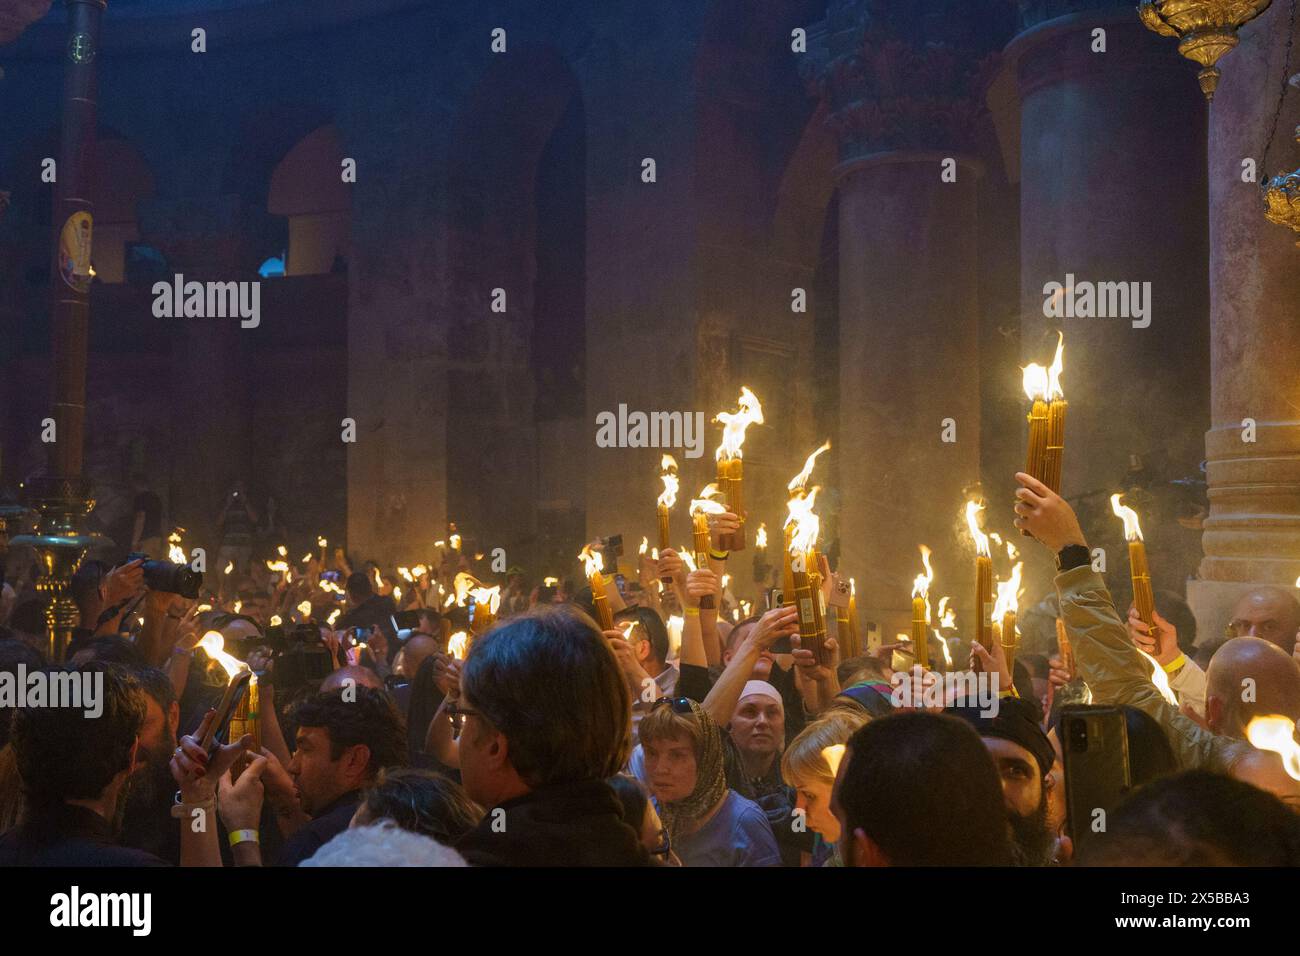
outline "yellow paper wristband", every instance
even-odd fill
[[[698,616],[700,612],[698,607],[688,607],[684,609],[684,614],[688,616]]]
[[[1185,665],[1187,661],[1185,654],[1180,653],[1176,659],[1168,664],[1163,665],[1163,669],[1167,674],[1171,674]]]
[[[241,829],[232,831],[228,835],[229,844],[232,848],[242,843],[249,842],[260,844],[260,835],[258,829]]]

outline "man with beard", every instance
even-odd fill
[[[93,662],[80,669],[102,672],[101,713],[93,717],[80,707],[23,707],[14,714],[11,737],[24,796],[24,811],[19,825],[0,837],[0,866],[163,866],[165,862],[151,853],[118,845],[116,838],[124,811],[127,782],[140,761],[140,736],[146,717],[145,696],[137,682],[121,669]]]
[[[1024,866],[1046,866],[1056,861],[1057,839],[1048,819],[1050,793],[1057,784],[1057,778],[1052,774],[1055,752],[1050,740],[1037,721],[1035,707],[1029,702],[1013,696],[999,699],[996,714],[986,718],[979,707],[949,707],[946,712],[965,720],[975,728],[994,762],[1001,782],[1013,843],[1013,863]]]
[[[170,815],[176,787],[169,768],[170,758],[178,743],[179,706],[173,685],[167,675],[155,668],[140,668],[131,670],[131,675],[140,685],[146,710],[144,723],[140,733],[139,766],[128,782],[126,803],[120,839],[121,844],[149,852],[174,865],[180,865],[179,830]]]

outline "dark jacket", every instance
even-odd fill
[[[318,849],[338,834],[347,829],[360,801],[361,791],[352,791],[338,798],[286,840],[276,861],[278,866],[295,866],[315,854]]]
[[[37,867],[117,867],[164,866],[169,864],[148,852],[118,845],[114,842],[110,823],[97,813],[85,807],[66,805],[41,812],[38,817],[26,819],[23,823],[0,836],[0,867],[20,866]]]
[[[472,866],[559,867],[623,867],[651,865],[650,857],[635,831],[623,821],[621,803],[611,788],[600,780],[548,786],[507,801],[489,811],[479,825],[457,841],[456,848]]]

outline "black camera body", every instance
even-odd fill
[[[185,598],[194,599],[198,597],[203,578],[202,572],[194,571],[188,564],[175,564],[169,561],[153,560],[143,553],[132,553],[127,556],[126,563],[142,560],[143,581],[147,588],[154,591],[176,594]]]
[[[267,627],[265,632],[266,642],[273,654],[272,680],[277,689],[289,694],[307,685],[318,684],[333,671],[333,663],[328,650],[321,640],[319,628],[316,624],[304,623],[294,625],[288,630],[282,625],[274,625]]]

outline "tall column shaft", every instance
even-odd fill
[[[855,576],[862,620],[879,622],[885,640],[908,628],[912,580],[921,570],[919,543],[935,550],[937,600],[940,593],[951,594],[964,620],[973,620],[973,551],[962,520],[963,489],[979,480],[979,418],[977,169],[961,164],[955,184],[941,181],[941,154],[897,151],[843,164],[840,185],[840,446],[850,456],[841,461],[843,515],[842,563]],[[943,421],[954,420],[956,442],[943,441]]]
[[[1291,232],[1266,221],[1257,185],[1241,181],[1243,159],[1255,158],[1260,179],[1300,166],[1300,149],[1294,144],[1293,129],[1300,120],[1300,92],[1289,90],[1267,160],[1262,154],[1277,105],[1288,38],[1288,3],[1280,2],[1240,31],[1240,46],[1220,63],[1223,74],[1211,113],[1209,158],[1212,420],[1205,437],[1211,513],[1205,523],[1199,580],[1188,587],[1201,635],[1212,637],[1222,632],[1237,597],[1254,584],[1293,586],[1300,572],[1300,378],[1295,365],[1300,352],[1300,255]],[[1293,54],[1291,72],[1300,71],[1300,55]],[[1290,40],[1300,50],[1299,27]]]

